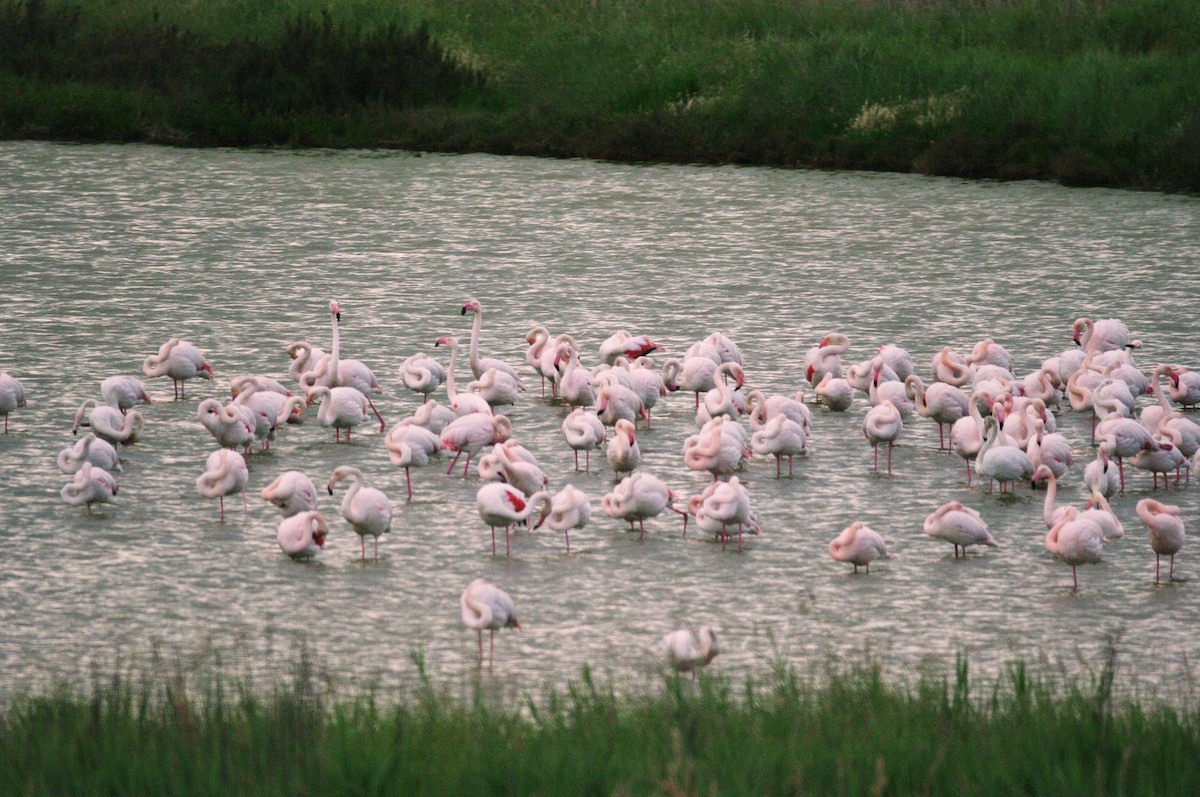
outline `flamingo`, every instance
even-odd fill
[[[222,448],[236,448],[243,445],[248,450],[250,442],[254,439],[254,432],[257,422],[255,414],[250,408],[242,404],[232,403],[223,406],[216,398],[207,398],[196,407],[198,420]]]
[[[945,346],[934,357],[932,363],[933,378],[935,382],[945,383],[955,387],[961,387],[967,383],[971,377],[969,366],[961,355],[953,351],[951,347]]]
[[[553,530],[563,532],[567,551],[570,552],[569,535],[570,530],[584,527],[590,519],[591,508],[589,499],[587,495],[572,485],[567,485],[551,498],[549,514],[545,518],[544,523]]]
[[[1045,463],[1055,474],[1056,478],[1061,477],[1074,462],[1074,457],[1069,443],[1065,437],[1058,433],[1045,434],[1044,429],[1044,421],[1039,418],[1034,422],[1035,434],[1030,438],[1026,451],[1034,468]]]
[[[530,497],[547,486],[549,481],[534,455],[515,440],[510,438],[493,446],[493,454],[495,458],[495,469],[501,480],[518,489],[525,495]],[[480,464],[481,476],[483,473],[483,460]]]
[[[508,418],[502,415],[495,416],[473,413],[459,417],[444,428],[440,436],[442,448],[456,453],[446,472],[448,475],[452,472],[460,455],[466,451],[467,457],[463,474],[465,476],[469,467],[471,458],[486,446],[507,440],[512,431],[512,425]]]
[[[614,473],[614,481],[619,480],[621,473],[632,473],[641,462],[642,456],[636,437],[633,423],[624,419],[619,419],[616,423],[613,436],[607,446],[607,460]]]
[[[814,386],[821,382],[827,375],[835,379],[841,379],[843,375],[841,357],[849,348],[849,341],[846,335],[839,333],[830,333],[825,335],[818,345],[808,350],[805,357],[805,376],[808,382]]]
[[[1173,565],[1175,556],[1181,549],[1184,543],[1185,531],[1178,506],[1164,504],[1152,499],[1141,499],[1136,506],[1136,513],[1146,526],[1151,547],[1156,555],[1156,573],[1155,584],[1159,583],[1160,577],[1159,565],[1162,554],[1171,556],[1168,581],[1173,581]]]
[[[547,328],[543,325],[536,325],[526,334],[525,339],[528,346],[526,353],[526,363],[541,375],[542,391],[542,396],[545,397],[545,383],[546,375],[542,370],[541,362],[543,354],[551,344],[551,337]]]
[[[988,417],[984,421],[985,440],[978,453],[976,468],[978,473],[1000,482],[1002,493],[1006,486],[1018,481],[1029,480],[1034,472],[1035,468],[1028,454],[1015,446],[997,444],[999,425],[995,417]]]
[[[832,373],[826,373],[814,388],[816,394],[822,403],[831,411],[840,412],[844,411],[851,406],[853,399],[853,391],[847,379],[835,377]]]
[[[509,537],[510,527],[514,524],[528,521],[533,512],[540,506],[543,520],[551,507],[551,495],[543,489],[528,497],[518,489],[509,484],[498,482],[489,482],[480,487],[476,495],[476,507],[483,522],[488,525],[492,533],[493,557],[496,553],[495,527],[500,526],[505,528],[506,556],[510,554]]]
[[[330,495],[334,495],[334,486],[340,482],[347,479],[352,482],[343,497],[340,509],[342,515],[360,537],[361,549],[361,558],[365,561],[365,538],[368,534],[374,538],[374,556],[378,560],[378,540],[379,536],[390,531],[392,512],[389,500],[383,492],[375,488],[364,486],[364,478],[360,469],[350,466],[338,466],[333,472],[327,484],[327,490]]]
[[[280,523],[277,530],[277,541],[282,551],[293,559],[309,559],[316,556],[324,546],[328,530],[327,522],[317,510],[306,510],[293,515],[286,516]]]
[[[251,389],[260,393],[275,393],[287,398],[293,394],[283,386],[283,385],[273,378],[261,375],[244,375],[230,379],[230,390],[232,398],[236,399],[246,390]]]
[[[882,370],[879,356],[874,359],[875,375],[868,387],[868,395],[872,406],[876,406],[885,400],[891,402],[904,421],[910,419],[916,407],[915,403],[909,398],[908,390],[904,382],[897,380],[886,380],[881,378]]]
[[[1048,551],[1072,567],[1074,589],[1078,590],[1077,566],[1083,564],[1093,564],[1101,561],[1103,544],[1103,531],[1094,521],[1074,515],[1068,515],[1058,522],[1046,535],[1045,546]]]
[[[1123,459],[1137,455],[1153,443],[1153,436],[1138,422],[1128,418],[1117,417],[1104,419],[1095,428],[1095,439],[1100,443],[1108,442],[1109,455],[1117,458],[1120,488],[1123,493],[1125,486],[1123,471]]]
[[[1068,518],[1075,517],[1078,513],[1077,509],[1068,506],[1056,507],[1057,478],[1048,466],[1043,465],[1035,469],[1031,481],[1036,484],[1044,480],[1047,482],[1047,490],[1043,505],[1043,519],[1047,529],[1051,529],[1061,521]]]
[[[89,515],[93,504],[110,503],[118,491],[117,479],[110,473],[85,461],[74,474],[73,481],[66,484],[61,490],[61,495],[64,502],[72,506],[85,505]]]
[[[740,467],[744,458],[750,453],[746,446],[744,432],[738,424],[724,416],[718,416],[696,435],[685,440],[683,453],[685,464],[689,469],[697,471],[707,471],[713,475],[714,480],[730,475]]]
[[[990,399],[981,391],[974,391],[968,401],[968,416],[961,419],[953,424],[950,432],[951,448],[966,461],[968,487],[971,483],[971,462],[976,459],[983,442],[983,419],[979,406],[981,401],[988,402],[990,407]]]
[[[369,397],[370,393],[383,393],[382,389],[371,369],[359,360],[352,359],[340,360],[340,308],[338,302],[330,301],[329,306],[331,321],[332,346],[327,365],[328,387],[332,388],[347,387],[356,389],[361,392],[365,401],[380,423],[380,432],[385,429],[384,420]],[[317,386],[316,382],[304,385],[311,397],[313,387]]]
[[[1123,349],[1127,347],[1136,348],[1141,346],[1140,341],[1133,340],[1127,326],[1118,319],[1104,319],[1093,322],[1090,318],[1082,317],[1075,320],[1073,324],[1073,337],[1077,345],[1081,346],[1086,353],[1098,353]]]
[[[25,392],[22,383],[7,372],[0,370],[0,415],[4,415],[4,432],[8,434],[8,416],[18,408],[26,406]]]
[[[520,388],[511,376],[494,368],[488,368],[480,378],[468,384],[467,391],[482,396],[489,406],[493,408],[503,405],[514,405],[519,397]]]
[[[829,545],[830,555],[837,561],[853,563],[856,574],[860,565],[865,567],[868,574],[870,562],[880,558],[891,558],[883,539],[878,533],[861,521],[856,521],[842,531]]]
[[[451,353],[446,380],[447,392],[451,407],[458,416],[474,413],[489,415],[493,414],[492,408],[483,396],[470,392],[458,393],[456,389],[455,374],[459,341],[455,336],[444,336],[437,339],[435,347],[445,345],[449,346]]]
[[[766,423],[763,428],[753,433],[751,437],[751,448],[753,452],[762,455],[774,455],[777,466],[777,478],[781,477],[781,460],[784,455],[789,459],[789,476],[793,476],[792,461],[794,455],[807,453],[807,435],[803,427],[785,415],[779,414]]]
[[[812,423],[812,411],[802,402],[803,392],[797,392],[795,398],[781,395],[766,396],[761,390],[753,390],[746,396],[745,405],[751,429],[757,431],[761,429],[776,416],[783,415],[803,428],[806,434],[810,431]]]
[[[478,380],[487,369],[494,368],[509,375],[517,383],[519,390],[524,390],[524,385],[519,375],[514,368],[501,360],[494,358],[481,358],[478,353],[483,314],[481,303],[475,299],[471,299],[462,306],[461,314],[465,316],[469,312],[474,314],[469,352],[469,363],[471,371]]]
[[[1043,366],[1037,370],[1027,375],[1021,382],[1023,394],[1028,398],[1041,400],[1046,405],[1060,408],[1063,392],[1059,387],[1062,383],[1054,370]]]
[[[351,387],[330,387],[318,385],[309,389],[306,402],[310,405],[315,401],[320,400],[317,416],[318,421],[323,427],[335,429],[335,442],[340,442],[340,431],[346,428],[348,444],[350,442],[352,428],[367,421],[372,408],[369,399],[358,389]],[[380,430],[385,429],[381,418]]]
[[[253,387],[240,392],[233,403],[249,408],[254,415],[255,421],[253,432],[255,438],[261,441],[261,450],[266,450],[269,446],[269,442],[275,439],[277,427],[281,424],[303,424],[307,414],[307,406],[304,397],[285,395],[272,391],[261,391]]]
[[[283,473],[259,493],[262,499],[270,503],[280,510],[281,514],[286,518],[318,509],[317,488],[310,478],[300,471],[291,470]]]
[[[196,378],[213,379],[213,370],[199,350],[189,342],[176,338],[171,338],[161,346],[157,354],[146,358],[143,364],[143,373],[149,377],[169,376],[172,380],[175,392],[175,399],[185,398],[185,383],[187,379]]]
[[[664,636],[661,643],[662,655],[667,666],[678,672],[693,672],[693,677],[699,669],[707,666],[720,652],[716,636],[710,627],[706,625],[700,627],[695,635],[688,629],[680,629],[669,633]]]
[[[614,380],[609,379],[599,391],[597,395],[597,416],[606,425],[614,425],[621,418],[635,423],[637,419],[646,417],[645,409],[638,394],[631,389],[620,384]]]
[[[402,364],[400,370],[401,380],[409,390],[422,395],[423,401],[427,401],[430,393],[434,393],[446,379],[446,370],[438,361],[423,352],[419,352],[407,358]]]
[[[521,626],[516,615],[513,600],[506,592],[485,579],[479,578],[471,582],[462,594],[460,601],[462,621],[467,627],[477,631],[479,658],[479,667],[483,665],[482,630],[486,629],[490,630],[489,667],[492,663],[494,655],[494,635],[496,630],[511,627],[520,630]]]
[[[686,535],[687,513],[673,506],[675,496],[659,478],[644,471],[639,471],[627,477],[615,486],[612,491],[602,498],[601,509],[605,515],[630,522],[631,531],[635,520],[641,532],[639,539],[644,540],[644,520],[657,516],[665,510],[670,510],[684,517],[684,534]]]
[[[90,427],[96,436],[114,445],[132,445],[137,441],[145,420],[139,411],[133,411],[123,414],[115,407],[98,403],[95,399],[86,399],[76,411],[72,432],[76,435],[80,426]]]
[[[650,429],[650,411],[656,406],[658,399],[667,395],[667,389],[663,379],[655,367],[653,362],[648,356],[643,356],[636,359],[631,365],[629,371],[629,380],[631,384],[631,389],[640,397],[645,412],[646,428]]]
[[[141,380],[131,376],[115,375],[104,379],[101,383],[101,392],[105,403],[116,407],[123,413],[130,409],[138,403],[153,404],[152,400]]]
[[[573,448],[575,460],[575,469],[578,470],[578,452],[585,451],[585,470],[590,470],[590,452],[606,440],[606,428],[596,415],[581,408],[576,408],[564,420],[562,424],[562,431],[569,447]]]
[[[246,518],[249,519],[245,488],[249,479],[249,472],[244,458],[238,452],[225,448],[219,448],[209,454],[204,472],[196,479],[197,490],[205,498],[219,498],[220,520],[224,522],[223,500],[225,496],[241,492]]]
[[[968,365],[977,365],[989,364],[997,366],[1011,372],[1011,357],[1006,349],[991,338],[986,338],[975,344],[970,355],[964,359]]]
[[[633,335],[625,330],[619,330],[603,342],[599,348],[599,355],[601,362],[612,365],[619,356],[631,361],[648,354],[652,351],[661,348],[649,336],[641,335]]]
[[[1117,468],[1110,461],[1112,447],[1110,442],[1106,440],[1097,445],[1097,457],[1086,466],[1084,474],[1084,482],[1090,492],[1098,493],[1107,498],[1116,494],[1121,487],[1120,475]]]
[[[966,395],[958,388],[943,382],[934,382],[926,388],[919,376],[911,373],[904,381],[907,396],[915,401],[917,414],[936,421],[939,429],[939,450],[946,449],[945,434],[945,425],[949,424],[952,428],[955,422],[967,415],[968,400]]]
[[[1152,472],[1154,479],[1154,488],[1158,488],[1158,474],[1164,474],[1164,488],[1169,487],[1169,473],[1174,470],[1178,475],[1178,470],[1188,461],[1176,446],[1164,438],[1153,438],[1144,445],[1143,450],[1135,454],[1130,460],[1132,465],[1136,468]]]
[[[1084,511],[1078,513],[1078,517],[1093,521],[1100,528],[1105,542],[1123,538],[1125,533],[1123,525],[1112,510],[1106,498],[1098,493],[1092,493]]]
[[[679,388],[695,394],[695,409],[699,409],[700,395],[716,387],[716,371],[720,364],[709,357],[699,355],[685,358],[680,369],[678,379]]]
[[[443,429],[457,417],[456,412],[432,399],[427,401],[419,407],[410,418],[405,418],[403,422],[422,427],[439,436]]]
[[[561,376],[559,376],[557,392],[565,404],[572,407],[591,407],[595,402],[595,394],[589,374],[580,365],[577,351],[565,343],[558,346],[554,363],[555,373],[561,366]],[[560,365],[565,360],[566,366]]]
[[[298,383],[302,383],[302,376],[306,373],[317,370],[323,362],[327,362],[328,356],[324,351],[306,341],[298,341],[289,344],[286,349],[291,361],[288,369],[290,377]]]
[[[714,534],[720,538],[724,547],[729,537],[728,527],[736,525],[738,530],[738,551],[742,551],[742,540],[744,529],[749,528],[755,535],[761,530],[751,511],[749,495],[735,475],[726,482],[714,482],[707,486],[701,494],[690,499],[688,503],[688,512],[696,517],[696,525],[701,531]]]
[[[891,454],[894,443],[903,430],[903,422],[900,411],[890,400],[885,399],[870,409],[864,418],[862,428],[864,435],[873,448],[874,452],[874,471],[878,471],[878,444],[885,441],[888,445],[888,473],[891,474]]]
[[[1185,408],[1193,408],[1200,403],[1200,372],[1193,371],[1185,367],[1173,369],[1170,374],[1169,389],[1171,399]]]
[[[744,387],[744,372],[742,366],[731,362],[721,364],[714,373],[714,387],[705,393],[697,412],[697,425],[702,426],[713,418],[722,415],[734,418],[741,413],[734,398],[734,393],[728,386],[726,378],[732,376],[735,380],[735,391]]]
[[[910,355],[908,351],[892,344],[887,344],[877,349],[877,355],[883,363],[892,369],[896,373],[898,380],[902,382],[914,373],[914,366]]]
[[[109,442],[90,433],[76,441],[74,445],[62,449],[57,456],[57,464],[65,475],[73,475],[85,463],[90,463],[94,466],[110,472],[118,472],[122,470],[115,447]]]
[[[411,501],[412,497],[410,466],[422,467],[428,464],[430,458],[441,452],[441,443],[437,434],[407,419],[392,427],[384,440],[394,467],[404,467],[406,477],[407,499]]]
[[[951,501],[942,505],[924,519],[923,530],[925,534],[954,544],[954,558],[959,556],[958,547],[962,546],[964,558],[968,545],[986,545],[998,548],[998,544],[990,533],[987,525],[977,511],[968,507],[957,501]]]
[[[544,385],[546,378],[551,381],[552,397],[558,397],[562,391],[560,385],[564,375],[563,352],[568,352],[578,357],[578,351],[573,337],[565,332],[548,341],[534,367],[537,372],[542,375],[544,397]]]

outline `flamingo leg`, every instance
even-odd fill
[[[455,456],[446,472],[447,475],[450,475],[453,471],[458,459],[461,455],[461,450],[456,451]]]
[[[1169,581],[1173,581],[1173,570],[1174,554],[1171,554],[1171,557],[1169,569]]]
[[[490,629],[489,650],[489,669],[492,669],[494,665],[494,641],[495,629]]]
[[[406,478],[407,492],[408,500],[411,501],[412,499],[412,493],[411,480],[409,466],[405,466]]]
[[[510,537],[509,533],[510,529],[509,525],[506,525],[505,528],[506,553],[506,557],[510,555]]]
[[[495,529],[493,525],[490,529],[491,529],[492,541],[493,556],[497,555],[496,554],[496,544]]]
[[[361,552],[361,556],[362,560],[365,560],[365,535],[360,535]]]
[[[939,429],[939,451],[943,450],[945,449],[944,430],[943,424],[940,420],[938,423]]]
[[[224,520],[223,501],[223,496],[219,496],[220,518],[221,522],[225,521]],[[90,511],[90,504],[89,509]]]
[[[1156,575],[1155,582],[1157,585],[1160,581],[1160,555],[1156,553]]]
[[[590,450],[585,450],[585,472],[590,472]]]
[[[968,486],[971,486],[972,479],[971,464],[969,458],[966,462],[966,468],[967,474]]]
[[[477,628],[478,652],[478,663],[481,668],[483,661],[482,634],[482,630]]]
[[[351,435],[352,427],[347,427],[347,443],[349,443],[351,439]]]
[[[376,416],[380,423],[380,432],[384,431],[385,427],[385,423],[384,420],[378,411],[369,397],[366,397],[369,406]]]
[[[873,470],[877,473],[878,467],[878,454],[877,443],[873,444],[874,456],[874,463]]]
[[[892,451],[893,445],[890,441],[888,444],[888,470],[889,476],[892,472]]]
[[[1076,566],[1072,565],[1073,576],[1074,590],[1078,591],[1078,586],[1077,573]]]
[[[335,427],[335,442],[340,442],[340,429],[339,429]]]
[[[466,477],[469,467],[472,455],[469,452],[468,455],[467,460],[464,466],[463,476]]]
[[[569,530],[564,530],[564,536],[566,544],[566,549],[568,553],[570,552],[569,537]]]
[[[775,455],[777,466],[777,478],[781,478],[781,456],[778,454]]]
[[[574,452],[575,467],[575,471],[578,471],[578,450],[577,448]]]
[[[644,540],[644,520],[639,518],[639,526],[640,532],[639,541]]]
[[[378,557],[378,536],[374,536],[374,557],[377,561]]]
[[[1122,493],[1125,489],[1125,482],[1123,472],[1123,457],[1117,457],[1120,480],[1120,487]]]

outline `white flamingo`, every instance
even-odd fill
[[[306,510],[283,518],[277,529],[277,541],[282,551],[293,559],[309,559],[317,555],[324,546],[328,530],[327,522],[317,510]]]
[[[1185,531],[1180,508],[1174,505],[1167,505],[1152,499],[1141,499],[1136,506],[1136,512],[1147,528],[1151,547],[1156,555],[1156,575],[1155,582],[1159,583],[1160,576],[1159,569],[1161,555],[1171,556],[1168,581],[1173,581],[1173,567],[1175,555],[1180,551],[1184,543]]]
[[[459,393],[456,389],[455,374],[456,370],[459,341],[455,336],[444,336],[437,339],[435,347],[444,345],[449,346],[451,353],[446,380],[447,393],[451,408],[460,416],[475,413],[491,415],[492,409],[483,396],[471,392]]]
[[[614,486],[613,490],[602,498],[601,509],[605,515],[629,522],[631,531],[636,520],[640,530],[640,539],[644,539],[644,520],[657,516],[665,510],[669,510],[681,515],[684,519],[684,534],[686,535],[687,512],[674,506],[675,495],[658,477],[644,471],[639,471],[627,477]]]
[[[861,521],[856,521],[842,531],[829,545],[829,553],[836,561],[849,562],[854,565],[854,572],[858,573],[858,566],[864,566],[868,575],[870,562],[882,558],[891,558],[882,536]]]
[[[430,458],[437,455],[441,450],[440,436],[427,429],[406,419],[390,429],[384,441],[394,466],[404,468],[406,477],[407,499],[411,501],[412,493],[410,467],[423,467],[428,464]]]
[[[335,442],[340,442],[340,431],[344,428],[347,432],[347,443],[350,443],[352,427],[365,423],[369,418],[372,408],[369,399],[358,389],[351,387],[330,387],[318,385],[308,391],[307,401],[309,405],[316,401],[321,400],[317,415],[318,423],[327,428],[335,428]],[[381,418],[380,430],[385,429]]]
[[[460,417],[444,428],[439,438],[443,449],[455,452],[455,456],[445,473],[450,474],[454,469],[459,457],[464,451],[468,454],[462,475],[466,476],[471,458],[485,447],[508,439],[512,431],[512,425],[508,418],[502,415],[495,416],[472,413]]]
[[[90,463],[94,466],[110,472],[118,473],[122,470],[116,448],[109,442],[91,433],[76,441],[74,445],[62,449],[57,456],[57,464],[65,475],[72,475],[85,463]]]
[[[521,626],[516,615],[513,599],[506,592],[485,579],[480,578],[471,582],[462,594],[460,601],[462,622],[469,628],[477,631],[479,658],[478,664],[482,668],[483,660],[482,631],[486,629],[490,631],[489,666],[492,664],[494,655],[494,635],[496,630],[511,627],[520,630]]]
[[[423,396],[423,401],[427,401],[430,394],[436,391],[446,379],[446,370],[438,361],[423,352],[418,352],[407,358],[402,364],[400,370],[401,381],[410,390]]]
[[[781,458],[787,456],[789,463],[789,476],[793,476],[793,456],[807,453],[807,443],[808,437],[804,427],[785,415],[778,414],[751,435],[751,448],[753,452],[764,456],[773,454],[777,467],[777,478],[781,476]]]
[[[641,335],[633,335],[625,330],[619,330],[601,344],[599,348],[599,356],[602,363],[613,364],[619,356],[628,360],[632,361],[653,351],[660,348],[649,336]]]
[[[864,418],[862,428],[865,438],[871,443],[874,453],[874,461],[873,470],[878,471],[878,445],[883,442],[888,444],[888,473],[891,474],[891,459],[893,445],[900,435],[903,429],[903,420],[900,412],[890,400],[885,400],[870,409]]]
[[[668,633],[663,637],[661,645],[663,659],[666,665],[678,672],[692,672],[694,676],[697,670],[707,666],[720,651],[716,636],[709,626],[701,626],[694,635],[689,629],[681,629]]]
[[[249,474],[244,457],[237,452],[226,448],[219,448],[208,455],[204,472],[195,480],[197,490],[205,498],[219,498],[220,520],[224,521],[223,500],[225,496],[242,493],[245,515],[249,519],[245,488],[249,479]]]
[[[927,516],[923,524],[923,530],[926,534],[953,544],[955,558],[958,558],[960,545],[965,558],[967,547],[971,545],[986,545],[998,548],[998,544],[990,533],[987,525],[977,511],[968,507],[957,501],[949,501]]]
[[[500,526],[505,529],[506,557],[510,552],[510,529],[512,525],[529,521],[532,513],[540,507],[542,514],[541,520],[550,511],[551,495],[543,490],[527,496],[514,486],[499,482],[489,482],[480,487],[476,495],[476,507],[482,520],[491,529],[493,557],[496,553],[495,527]]]
[[[483,316],[482,305],[477,299],[471,299],[462,306],[461,314],[465,315],[469,312],[474,314],[469,352],[469,363],[471,371],[478,380],[487,369],[494,368],[510,376],[517,383],[519,390],[524,390],[524,385],[519,375],[513,367],[501,360],[494,358],[481,358],[478,352]]]
[[[64,502],[72,506],[85,505],[89,515],[93,504],[110,503],[118,491],[117,479],[110,473],[85,461],[74,474],[73,479],[61,489],[61,496]]]
[[[365,486],[362,472],[357,468],[349,466],[338,466],[333,472],[327,484],[328,494],[333,495],[335,485],[344,480],[351,480],[350,485],[343,497],[340,509],[342,515],[360,537],[361,549],[361,558],[365,560],[365,538],[369,535],[373,537],[375,558],[378,559],[378,537],[390,531],[392,512],[390,503],[386,495],[378,489]]]
[[[285,518],[305,512],[318,510],[317,488],[310,478],[301,471],[291,470],[281,474],[267,487],[260,492],[262,499],[277,507]]]
[[[1069,515],[1058,522],[1046,535],[1045,546],[1048,551],[1072,567],[1074,589],[1078,590],[1077,565],[1098,563],[1102,559],[1103,539],[1103,532],[1097,524],[1088,519],[1081,518],[1077,515]]]
[[[630,474],[640,465],[642,457],[641,451],[637,440],[633,423],[620,418],[616,423],[613,435],[607,446],[607,460],[614,473],[614,481],[618,481],[622,473]]]
[[[563,420],[562,431],[569,447],[573,448],[575,460],[575,469],[578,470],[578,452],[585,451],[585,470],[590,470],[590,451],[596,448],[606,440],[606,429],[604,425],[595,414],[581,408],[576,408]]]
[[[563,532],[567,552],[570,553],[569,530],[584,527],[590,520],[591,508],[590,501],[587,495],[572,485],[567,485],[551,499],[549,512],[543,523],[553,530]]]
[[[144,425],[144,419],[140,412],[134,410],[124,414],[115,407],[99,403],[94,399],[86,399],[76,412],[72,431],[75,435],[80,427],[89,427],[96,436],[114,445],[131,445],[137,442],[140,433]]]
[[[122,375],[115,375],[104,379],[101,384],[101,392],[105,403],[116,407],[124,413],[139,403],[152,404],[153,401],[142,382],[135,377]]]
[[[935,382],[926,387],[918,375],[910,374],[904,381],[908,397],[915,401],[917,413],[937,422],[939,430],[939,450],[946,449],[945,432],[945,425],[951,426],[967,414],[968,397],[958,388],[943,382]]]
[[[254,438],[254,432],[257,422],[255,414],[248,406],[232,402],[223,406],[215,397],[201,401],[197,408],[198,420],[222,448],[232,448],[245,447],[248,451],[250,443]]]
[[[4,415],[4,433],[8,434],[8,416],[18,408],[26,406],[27,402],[24,389],[22,383],[6,371],[0,371],[0,415]]]
[[[143,373],[149,377],[169,376],[172,380],[175,392],[175,399],[185,398],[185,380],[194,378],[213,379],[213,370],[199,350],[189,342],[176,338],[171,338],[161,346],[157,354],[147,357],[143,364]]]

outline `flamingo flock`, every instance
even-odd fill
[[[753,510],[752,479],[743,478],[754,455],[775,458],[775,479],[794,475],[793,457],[818,458],[808,443],[819,413],[849,413],[860,395],[869,404],[861,423],[877,479],[893,474],[893,449],[913,423],[937,423],[938,451],[965,459],[968,489],[977,477],[988,481],[978,499],[1045,483],[1045,551],[1072,567],[1074,588],[1079,589],[1077,566],[1102,562],[1105,546],[1124,536],[1124,528],[1107,501],[1129,488],[1128,466],[1151,473],[1154,490],[1180,484],[1200,462],[1200,427],[1184,414],[1200,403],[1200,371],[1163,363],[1146,376],[1133,359],[1142,345],[1119,320],[1079,318],[1069,327],[1077,347],[1046,358],[1038,369],[1019,378],[1006,347],[987,337],[963,354],[946,345],[933,357],[927,383],[906,350],[892,343],[874,346],[868,359],[844,365],[853,348],[848,334],[830,332],[796,361],[797,374],[814,391],[775,396],[747,387],[749,369],[736,342],[716,331],[657,366],[650,353],[664,350],[649,336],[621,330],[602,341],[592,368],[572,333],[553,335],[541,324],[529,332],[524,363],[542,382],[541,404],[562,406],[562,443],[574,452],[575,470],[591,471],[591,452],[603,448],[614,481],[608,494],[593,497],[573,483],[554,491],[535,454],[520,444],[517,425],[499,410],[534,400],[519,369],[499,358],[481,356],[484,308],[477,298],[461,304],[461,316],[471,315],[468,384],[458,391],[458,338],[442,335],[432,345],[450,349],[447,364],[424,352],[413,353],[399,368],[399,384],[419,398],[417,411],[393,424],[384,441],[392,467],[405,469],[406,500],[413,498],[412,470],[454,453],[444,474],[451,479],[464,453],[463,479],[477,466],[476,508],[497,556],[496,529],[505,529],[505,555],[512,555],[513,532],[549,525],[571,553],[570,533],[589,526],[595,499],[602,515],[625,523],[645,541],[646,521],[672,511],[707,538],[723,543],[781,529],[765,530]],[[373,371],[361,361],[341,357],[341,305],[330,301],[330,353],[304,340],[288,344],[288,374],[300,396],[269,375],[231,378],[229,401],[208,396],[197,403],[196,424],[216,443],[195,483],[200,496],[218,499],[220,522],[225,522],[224,498],[241,493],[246,514],[254,451],[265,452],[281,427],[303,425],[313,404],[318,425],[334,430],[332,446],[350,442],[352,431],[378,419],[381,434],[388,426],[370,396],[385,394]],[[115,502],[122,448],[134,445],[147,430],[146,414],[134,406],[154,403],[143,382],[130,375],[104,378],[99,398],[87,398],[77,409],[72,430],[90,432],[57,455],[61,471],[73,479],[60,490],[65,503],[88,508]],[[691,393],[697,431],[683,443],[680,471],[711,475],[710,484],[694,496],[681,495],[644,467],[652,407],[675,391]],[[282,553],[298,560],[319,556],[332,529],[319,510],[316,483],[303,471],[287,471],[259,493],[284,515],[275,532]],[[379,538],[393,529],[393,501],[376,487],[364,466],[339,465],[326,480],[327,493],[348,482],[340,509],[365,558],[368,535],[379,558]],[[921,532],[953,545],[955,560],[972,545],[1003,549],[978,510],[953,499],[931,509]],[[187,380],[215,380],[214,370],[198,347],[175,336],[143,361],[146,378],[171,377],[175,400],[185,400]],[[1056,414],[1071,411],[1091,414],[1093,452],[1080,479],[1090,496],[1084,509],[1056,504],[1058,480],[1073,477],[1074,452],[1057,429]],[[483,661],[482,631],[520,626],[509,594],[478,578],[461,595],[462,622],[478,633],[479,663]],[[1174,580],[1174,560],[1184,544],[1184,524],[1179,507],[1144,498],[1135,507],[1156,558],[1155,582],[1161,581],[1160,558],[1169,555],[1168,581]],[[869,574],[871,562],[891,557],[884,535],[857,519],[829,542],[830,557]],[[667,634],[662,645],[664,664],[683,673],[707,665],[718,652],[715,633],[706,626]],[[18,379],[0,370],[0,413],[6,421],[28,403]],[[881,471],[879,446],[886,444],[886,475]],[[444,385],[449,403],[432,398]]]

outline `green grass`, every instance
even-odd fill
[[[1114,700],[1114,652],[1093,681],[1063,686],[1032,678],[1020,664],[980,692],[961,659],[950,679],[925,678],[909,688],[886,683],[875,666],[828,670],[807,678],[782,669],[765,683],[739,682],[711,673],[696,680],[667,677],[660,688],[629,696],[594,682],[587,669],[571,688],[532,696],[497,697],[486,673],[465,698],[455,697],[423,678],[406,696],[385,701],[370,695],[331,697],[304,659],[291,682],[266,691],[209,680],[198,687],[166,672],[150,678],[111,677],[84,691],[61,687],[13,699],[0,709],[0,793],[33,795],[438,794],[852,794],[1193,795],[1200,792],[1200,729],[1195,712],[1158,703]]]
[[[1071,183],[1200,191],[1200,3],[1188,0],[477,0],[209,0],[0,0],[0,40],[16,44],[0,50],[0,136],[211,144],[373,146],[642,160],[883,169],[978,177],[1055,179]]]

